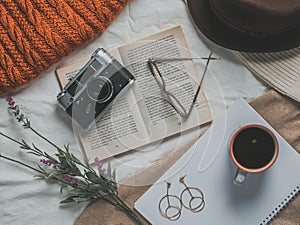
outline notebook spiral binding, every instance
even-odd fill
[[[264,220],[259,224],[261,225],[265,225],[269,223],[275,216],[277,216],[280,211],[300,192],[300,185],[299,185],[282,201]]]

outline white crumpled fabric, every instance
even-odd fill
[[[197,55],[209,55],[209,46],[223,59],[210,64],[211,73],[205,79],[204,88],[212,108],[214,118],[223,112],[225,108],[238,98],[242,97],[249,101],[267,91],[267,87],[259,81],[243,66],[238,62],[230,52],[219,48],[211,43],[204,44],[197,34],[189,18],[184,1],[180,0],[134,0],[126,6],[116,19],[100,37],[82,48],[77,50],[30,84],[21,89],[11,93],[23,112],[30,120],[34,128],[40,131],[59,146],[69,143],[73,153],[79,157],[83,158],[78,142],[73,132],[71,122],[67,115],[57,106],[56,96],[60,89],[54,72],[56,67],[60,67],[90,56],[97,47],[102,46],[108,50],[174,26],[181,25],[191,51]],[[34,177],[34,172],[13,163],[0,159],[0,225],[33,225],[48,224],[71,225],[87,204],[73,204],[62,206],[58,202],[63,199],[65,193],[60,193],[60,186]],[[151,145],[112,159],[112,166],[117,168],[118,179],[122,180],[154,162],[170,151],[195,137],[196,131],[181,134],[180,144],[176,138],[167,139],[154,149]],[[7,110],[6,96],[0,96],[0,131],[20,140],[25,139],[29,143],[33,143],[50,152],[54,151],[52,147],[39,139],[28,130],[22,128]],[[24,162],[38,163],[39,159],[32,155],[24,153],[16,144],[0,136],[0,154],[16,158]]]

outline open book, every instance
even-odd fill
[[[106,114],[96,124],[92,129],[87,132],[81,130],[79,135],[83,148],[88,160],[91,162],[97,157],[104,159],[142,146],[150,143],[155,142],[208,122],[212,121],[210,109],[205,95],[201,92],[190,116],[184,121],[169,104],[162,98],[160,90],[148,66],[147,62],[150,57],[190,57],[190,53],[180,25],[170,29],[143,39],[120,47],[109,52],[118,60],[134,75],[136,79],[133,85],[128,92],[118,100]],[[194,94],[199,82],[200,78],[196,71],[194,62],[191,60],[177,61],[165,63],[161,63],[160,68],[165,78],[168,90],[171,90],[186,108],[191,104]],[[84,60],[56,70],[57,77],[62,87],[67,83],[69,78],[75,75],[88,59]]]

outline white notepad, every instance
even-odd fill
[[[227,110],[225,114],[216,119],[209,130],[149,189],[149,190],[138,199],[134,206],[148,221],[154,225],[166,225],[170,224],[195,225],[201,224],[218,225],[258,225],[265,224],[274,217],[283,206],[295,195],[300,191],[300,155],[250,106],[243,100],[238,100]],[[260,174],[248,174],[246,182],[240,186],[235,186],[232,181],[236,169],[230,159],[228,147],[230,136],[238,127],[250,123],[259,123],[271,128],[278,138],[280,150],[278,158],[274,165],[268,170]],[[206,205],[202,212],[196,213],[190,211],[183,207],[181,217],[176,221],[171,221],[167,219],[160,214],[158,206],[161,198],[166,192],[166,185],[165,181],[173,183],[170,189],[170,194],[175,194],[179,196],[184,187],[178,180],[182,175],[186,175],[185,181],[187,185],[200,188],[204,193]]]

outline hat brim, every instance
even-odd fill
[[[233,50],[245,52],[273,52],[286,50],[294,48],[300,45],[300,28],[288,31],[266,36],[254,36],[249,33],[241,31],[229,25],[219,18],[215,13],[211,7],[209,0],[187,0],[188,10],[189,8],[190,15],[195,25],[199,30],[202,33],[209,39],[215,43],[223,47]]]

